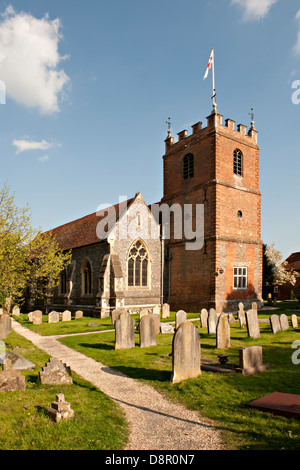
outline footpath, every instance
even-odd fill
[[[30,341],[41,350],[65,363],[77,374],[92,384],[120,405],[125,412],[130,431],[129,442],[124,450],[222,450],[222,443],[220,437],[220,432],[213,422],[202,417],[200,413],[188,410],[185,406],[172,403],[149,385],[141,383],[90,358],[62,344],[57,340],[60,336],[42,336],[24,327],[12,318],[12,327],[15,332]]]

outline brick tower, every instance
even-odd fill
[[[257,132],[252,121],[248,133],[246,126],[239,124],[235,130],[235,122],[228,118],[223,124],[215,104],[211,115],[207,117],[207,126],[203,129],[201,121],[192,127],[192,134],[188,135],[186,130],[179,133],[176,143],[170,132],[165,142],[166,146],[164,161],[164,194],[161,202],[169,205],[178,204],[182,207],[186,204],[204,204],[204,244],[200,250],[187,250],[184,238],[176,239],[171,235],[166,247],[164,286],[164,299],[169,302],[173,310],[184,309],[190,312],[199,312],[201,308],[222,308],[226,311],[235,311],[241,301],[248,307],[253,302],[262,303],[262,252],[261,229],[261,194],[259,188],[259,148],[257,144]]]

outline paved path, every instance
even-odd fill
[[[24,327],[12,318],[12,325],[15,332],[24,337],[46,353],[63,361],[76,373],[99,389],[118,403],[125,412],[130,428],[130,434],[129,441],[125,450],[222,450],[222,445],[219,431],[212,422],[204,418],[197,412],[187,410],[184,406],[171,403],[150,386],[139,382],[111,369],[100,363],[58,342],[56,337],[42,336]]]

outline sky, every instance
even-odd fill
[[[110,206],[125,197],[130,198],[140,191],[148,204],[159,202],[163,192],[163,157],[169,116],[173,137],[186,128],[190,134],[193,123],[206,120],[212,109],[211,75],[204,81],[204,75],[212,47],[215,52],[215,71],[218,111],[224,116],[249,127],[251,119],[249,114],[253,107],[260,151],[260,189],[262,193],[262,240],[280,250],[284,259],[294,252],[300,251],[299,181],[300,131],[300,2],[295,0],[175,0],[113,0],[109,2],[102,0],[50,0],[0,1],[0,108],[1,170],[0,187],[7,181],[19,207],[31,206],[33,227],[48,230],[96,211],[99,206]]]

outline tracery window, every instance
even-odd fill
[[[236,175],[243,176],[243,154],[240,149],[236,149],[234,152],[234,172]]]
[[[194,177],[194,155],[192,154],[186,154],[183,160],[183,180],[185,180],[190,179]]]
[[[147,250],[144,244],[141,240],[137,240],[132,246],[129,253],[128,260],[128,287],[148,287],[148,277],[149,259]]]

